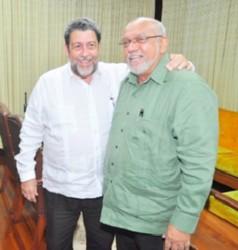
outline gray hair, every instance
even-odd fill
[[[129,24],[136,22],[149,22],[154,25],[155,29],[157,30],[159,35],[166,36],[166,29],[162,22],[159,21],[155,19],[148,17],[141,17],[137,18],[131,21]]]
[[[65,44],[68,46],[69,46],[70,38],[70,34],[74,31],[78,30],[81,31],[85,31],[90,30],[96,33],[97,40],[99,44],[101,40],[101,32],[99,28],[96,23],[92,20],[88,18],[77,18],[69,23],[64,33]]]

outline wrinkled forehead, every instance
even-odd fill
[[[80,30],[73,30],[75,31],[71,32],[70,37],[70,43],[81,42],[87,42],[92,41],[97,42],[97,40],[96,33],[93,31],[89,29],[84,31]]]

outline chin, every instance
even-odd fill
[[[147,69],[143,67],[138,67],[140,68],[130,68],[131,72],[135,74],[135,75],[139,75],[144,73]]]

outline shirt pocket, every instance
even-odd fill
[[[155,120],[147,119],[142,118],[137,121],[133,127],[131,127],[131,141],[135,148],[134,151],[137,156],[135,157],[146,159],[150,164],[155,165],[159,163],[166,163],[170,159],[176,157],[176,145],[173,137],[168,126],[167,125]],[[163,170],[163,164],[158,164],[161,165],[161,170]],[[165,171],[168,168],[164,168]]]
[[[179,164],[177,155],[176,150],[176,142],[171,133],[169,126],[160,122],[155,120],[147,119],[142,118],[135,123],[130,132],[131,136],[131,148],[129,149],[133,154],[133,162],[129,165],[131,165],[131,175],[137,178],[137,182],[141,182],[148,186],[160,186],[160,183],[166,183],[168,180],[172,182],[173,176],[177,176],[179,170],[175,167]]]
[[[54,131],[57,133],[75,133],[77,130],[77,126],[74,108],[73,106],[60,106],[52,108],[51,108],[48,115],[49,115],[50,127],[54,129],[51,130]]]

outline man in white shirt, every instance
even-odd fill
[[[128,72],[126,64],[112,64],[99,62],[99,45],[101,37],[100,31],[94,22],[86,18],[81,18],[71,22],[65,30],[65,48],[70,62],[65,65],[42,75],[34,88],[29,101],[20,135],[21,140],[20,147],[20,152],[16,157],[18,170],[22,184],[22,193],[29,200],[35,202],[37,194],[34,166],[34,155],[43,142],[43,186],[45,190],[47,227],[46,229],[47,250],[73,250],[72,244],[74,232],[79,217],[82,212],[86,230],[87,250],[110,250],[114,235],[107,228],[103,228],[99,221],[101,211],[102,201],[103,162],[106,145],[111,124],[112,115],[121,82]],[[182,55],[174,58],[169,67],[189,67],[188,62]]]

